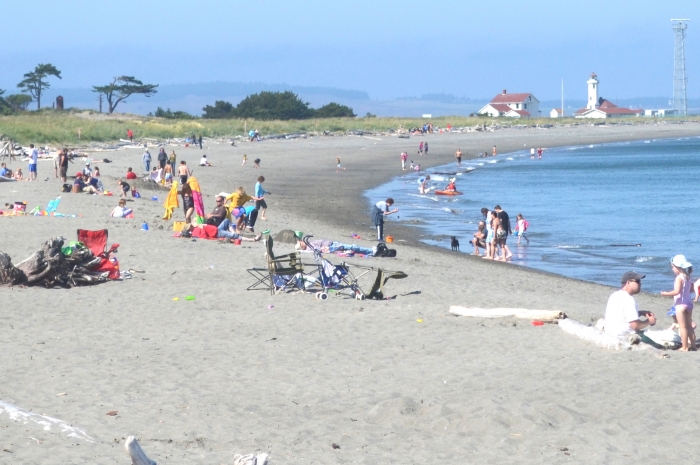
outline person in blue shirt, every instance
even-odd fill
[[[256,200],[255,206],[256,210],[261,210],[260,214],[262,220],[268,220],[265,216],[267,205],[264,199],[265,194],[271,194],[262,187],[262,183],[266,180],[263,176],[259,176],[256,183],[255,187],[254,196],[259,198],[259,200]]]
[[[6,163],[2,163],[0,169],[0,176],[7,178],[11,178],[12,176],[12,171],[6,167]]]

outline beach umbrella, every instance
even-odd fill
[[[171,220],[174,209],[179,207],[178,193],[177,188],[177,181],[173,181],[172,186],[165,200],[164,204],[165,212],[163,218],[165,220]]]
[[[192,190],[195,212],[193,220],[193,224],[205,224],[205,215],[202,196],[201,189],[197,180],[194,176],[190,176],[187,182]]]

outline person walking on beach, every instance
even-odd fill
[[[401,159],[402,170],[405,170],[406,168],[406,163],[408,155],[407,152],[402,152],[400,157]]]
[[[397,208],[390,210],[389,209],[394,203],[393,198],[388,198],[384,201],[381,201],[376,203],[373,207],[371,216],[373,225],[377,228],[377,241],[384,241],[384,217],[391,214],[396,213],[400,210]]]
[[[455,153],[455,158],[457,159],[458,165],[459,166],[461,166],[462,156],[461,148],[460,150],[459,147]]]
[[[178,169],[178,174],[180,177],[180,182],[184,185],[192,174],[188,167],[187,168],[186,161],[182,160]]]
[[[177,167],[176,166],[176,155],[174,151],[172,151],[171,155],[170,155],[168,160],[171,168],[171,172],[174,173],[175,173]]]
[[[150,166],[152,159],[150,153],[147,148],[142,156],[142,159],[145,172],[148,173],[150,172]]]
[[[338,172],[342,169],[343,170],[345,170],[345,168],[341,166],[341,159],[338,155],[336,158],[337,167],[336,165],[336,172]]]
[[[427,157],[428,154],[428,142],[425,142],[424,147],[424,152]]]
[[[29,174],[28,181],[37,181],[37,175],[38,153],[38,149],[34,148],[34,144],[30,144],[31,152],[29,156],[29,160],[28,169]]]
[[[641,330],[645,328],[656,324],[656,317],[652,312],[646,311],[639,311],[635,300],[633,296],[637,294],[641,291],[641,280],[646,276],[632,271],[627,271],[622,276],[621,281],[622,287],[611,295],[608,300],[605,313],[604,324],[604,333],[617,337],[623,337]],[[644,321],[640,320],[640,316],[647,317]]]
[[[201,151],[203,148],[203,139],[201,134],[200,133],[198,140],[198,143]]]
[[[529,226],[528,220],[525,220],[522,214],[518,214],[516,218],[516,222],[515,235],[518,237],[517,244],[521,244],[521,239],[523,236],[529,245],[529,239],[525,233]]]
[[[59,169],[61,181],[65,183],[66,182],[68,163],[69,162],[68,153],[67,149],[63,149],[60,154],[59,159]]]
[[[244,166],[246,164],[247,160],[247,156],[248,155],[244,154],[243,153],[242,162],[241,166]]]
[[[159,163],[159,168],[161,169],[165,168],[165,166],[169,159],[167,154],[166,153],[164,148],[160,148],[157,158]]]
[[[133,142],[133,131],[131,129],[127,129],[127,137],[132,144]]]
[[[423,156],[424,147],[424,143],[422,140],[419,145],[419,149],[418,151],[419,155]]]
[[[267,194],[271,194],[270,192],[265,190],[262,186],[262,184],[265,180],[264,176],[259,176],[256,183],[254,191],[254,196],[259,199],[255,201],[255,210],[261,210],[261,220],[267,220],[266,215],[265,217],[267,205],[263,197]]]
[[[671,291],[661,291],[660,295],[674,297],[674,306],[669,310],[668,315],[676,318],[678,324],[681,341],[681,347],[680,351],[696,350],[696,338],[692,320],[693,301],[691,295],[693,288],[693,284],[690,275],[692,271],[692,264],[687,261],[684,255],[676,255],[671,260],[671,266],[675,275],[674,282],[674,289]]]

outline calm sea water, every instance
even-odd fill
[[[418,173],[407,174],[365,193],[370,204],[390,196],[396,200],[400,212],[387,218],[391,221],[413,222],[422,229],[426,243],[449,248],[452,234],[459,238],[462,253],[472,253],[469,242],[481,216],[479,209],[500,204],[509,214],[514,228],[516,215],[521,212],[529,222],[530,245],[517,245],[515,236],[509,237],[508,244],[514,254],[512,263],[598,283],[617,286],[624,271],[632,269],[645,274],[643,290],[649,292],[672,289],[673,279],[668,260],[675,254],[683,254],[696,265],[696,277],[700,275],[700,243],[697,238],[700,227],[700,211],[694,209],[698,204],[700,184],[696,178],[700,173],[700,138],[682,138],[547,149],[541,159],[530,160],[529,150],[469,161],[458,167],[457,162],[423,171],[431,175],[433,187],[444,188],[451,177],[457,177],[457,188],[465,195],[450,197],[418,194]],[[386,228],[391,235],[391,224]]]

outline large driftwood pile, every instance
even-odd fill
[[[15,266],[12,265],[11,258],[6,254],[0,251],[0,285],[23,285],[70,288],[74,286],[98,284],[108,281],[108,273],[89,271],[101,262],[101,258],[95,257],[89,249],[85,248],[74,249],[71,255],[65,255],[60,251],[64,244],[65,238],[57,237],[50,240],[43,244],[42,248]]]

